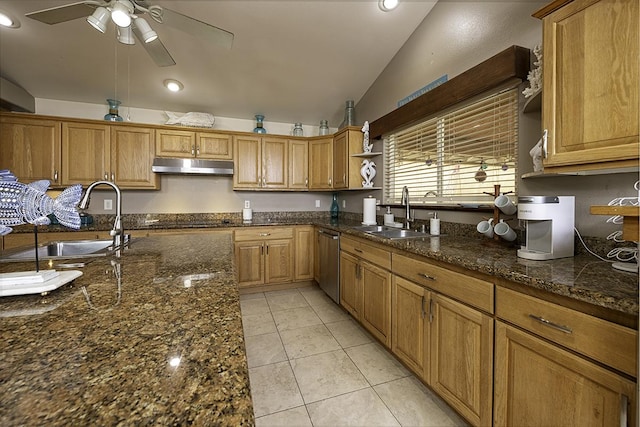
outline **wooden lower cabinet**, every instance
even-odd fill
[[[315,255],[315,231],[313,226],[300,226],[295,228],[294,235],[294,253],[295,251],[294,277],[295,281],[310,280],[314,279]]]
[[[271,240],[247,242],[236,242],[234,247],[237,272],[238,276],[238,283],[241,288],[245,287],[270,284],[291,282],[293,277],[292,248],[292,243],[291,239],[282,239],[278,240]]]
[[[634,425],[637,416],[635,412],[636,384],[629,380],[566,350],[499,321],[496,325],[495,402],[494,426],[581,426],[613,426]]]
[[[412,369],[415,374],[424,379],[425,383],[430,383],[429,374],[430,325],[427,311],[429,303],[431,292],[420,286],[395,275],[392,280],[392,352]]]
[[[438,294],[434,294],[430,302],[430,314],[433,318],[431,326],[430,384],[437,393],[472,424],[478,426],[491,425],[492,415],[493,343],[493,318],[467,306]]]
[[[348,253],[341,251],[340,258],[340,303],[351,314],[373,335],[385,345],[391,348],[391,273],[386,270]]]

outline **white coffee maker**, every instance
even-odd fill
[[[517,252],[518,257],[534,260],[547,260],[574,256],[574,232],[575,210],[575,196],[518,196],[517,218],[525,221],[526,236],[525,243]]]

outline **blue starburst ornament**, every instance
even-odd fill
[[[12,226],[24,224],[43,225],[50,225],[50,219],[46,216],[53,213],[60,224],[73,229],[80,229],[81,222],[77,207],[82,195],[82,185],[78,184],[69,187],[54,199],[46,194],[50,184],[46,179],[27,184],[20,183],[14,175],[8,170],[0,170],[0,237],[13,231]]]

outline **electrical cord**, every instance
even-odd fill
[[[583,246],[589,253],[603,261],[611,263],[615,262],[614,261],[606,259],[597,254],[588,248],[577,228],[574,227],[574,230],[579,239]]]

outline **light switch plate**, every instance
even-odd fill
[[[113,209],[112,202],[113,204],[113,200],[111,199],[105,199],[104,202],[104,210],[111,210]]]
[[[320,200],[315,200],[315,207],[318,208],[320,207]]]
[[[245,200],[244,203],[244,207],[245,209],[249,209],[250,207],[250,202],[249,200]]]

